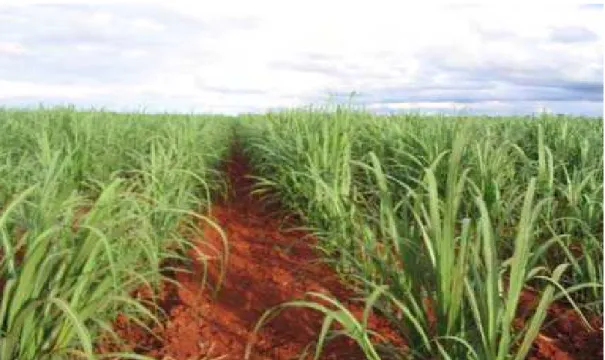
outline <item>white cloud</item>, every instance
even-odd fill
[[[549,102],[575,102],[570,111],[603,109],[585,101],[599,102],[602,97],[603,58],[601,25],[602,11],[554,3],[545,4],[463,6],[425,5],[403,6],[397,1],[330,2],[222,1],[212,5],[176,0],[169,2],[155,0],[130,2],[104,1],[90,7],[91,2],[68,1],[68,7],[21,5],[0,16],[0,54],[25,55],[25,49],[34,49],[35,56],[11,60],[0,59],[0,99],[58,97],[83,100],[98,106],[117,103],[137,107],[165,101],[165,106],[246,110],[303,104],[324,99],[331,93],[362,92],[361,100],[372,107],[394,109],[472,107],[479,109],[514,109],[517,102],[528,111]]]
[[[4,54],[9,55],[17,55],[22,54],[26,52],[26,50],[21,44],[14,42],[6,42],[0,41],[0,55]]]
[[[116,90],[132,92],[138,89],[131,87],[117,87],[113,85],[103,86],[67,85],[38,83],[14,81],[6,81],[0,80],[0,99],[14,97],[40,97],[42,101],[45,96],[64,97],[68,99],[84,99],[92,96],[104,94],[110,94]]]
[[[132,22],[134,26],[142,30],[146,30],[155,32],[157,31],[161,31],[165,29],[165,26],[158,22],[150,19],[142,18],[137,18]]]

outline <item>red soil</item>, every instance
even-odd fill
[[[585,324],[573,308],[560,303],[554,303],[548,310],[548,314],[541,332],[535,341],[533,350],[528,360],[545,360],[549,359],[562,360],[598,360],[603,359],[603,319],[595,316],[588,319],[592,330]],[[520,307],[525,314],[520,314],[517,322],[522,325],[524,315],[530,315],[539,301],[537,294],[531,291],[525,291],[522,295]]]
[[[216,299],[202,282],[205,267],[197,261],[191,274],[179,273],[174,276],[181,286],[166,284],[160,305],[169,314],[164,326],[154,328],[155,337],[130,324],[125,318],[119,317],[114,326],[119,334],[136,352],[164,360],[243,359],[246,345],[258,320],[267,309],[287,301],[302,298],[306,292],[312,291],[330,294],[340,300],[359,318],[363,309],[362,304],[352,301],[354,294],[341,283],[335,273],[316,256],[311,246],[313,239],[303,232],[285,230],[290,224],[285,224],[259,200],[250,195],[249,167],[245,158],[236,151],[225,167],[233,187],[232,196],[224,203],[214,206],[211,211],[212,218],[225,232],[228,238],[229,255],[225,278]],[[589,360],[603,359],[602,319],[591,320],[596,331],[587,329],[576,315],[563,306],[552,306],[547,320],[553,323],[543,331],[535,342],[529,360]],[[322,314],[306,309],[288,309],[263,327],[255,338],[251,359],[296,359],[306,347],[316,341],[323,319]],[[357,345],[349,339],[340,338],[331,342],[324,350],[322,359],[366,359]],[[199,241],[198,250],[209,256],[224,252],[220,234],[210,226],[204,226],[204,238]],[[371,315],[369,327],[397,344],[403,344],[382,317]],[[209,261],[207,271],[209,284],[216,284],[220,274],[218,262]],[[531,313],[532,304],[536,303],[535,295],[527,292],[521,302],[522,312]],[[523,326],[523,313],[516,322]]]
[[[119,335],[138,352],[160,359],[183,360],[214,359],[243,359],[246,345],[258,320],[266,310],[284,302],[302,298],[306,292],[312,291],[330,294],[348,306],[359,319],[364,308],[361,303],[352,303],[353,293],[344,286],[329,266],[320,262],[310,244],[313,240],[303,231],[288,231],[280,218],[264,208],[264,204],[250,195],[249,167],[241,154],[236,153],[227,164],[227,171],[232,183],[233,196],[222,204],[214,206],[211,211],[212,218],[225,232],[228,238],[229,255],[225,278],[217,297],[213,298],[211,292],[202,284],[203,264],[196,263],[192,274],[179,273],[175,276],[181,287],[168,285],[161,306],[170,314],[164,327],[154,329],[158,339],[136,329],[123,318],[118,319],[115,326]],[[319,313],[310,309],[289,308],[263,327],[255,338],[251,359],[294,359],[316,340],[324,317]],[[366,359],[357,345],[349,339],[342,337],[329,343],[323,352],[322,359]],[[210,226],[204,226],[204,239],[199,242],[199,251],[209,255],[216,253],[210,248],[223,249],[219,233]],[[371,315],[369,327],[383,334],[391,334],[390,338],[396,338],[383,318]],[[209,284],[216,284],[219,274],[219,263],[208,261],[208,274]]]

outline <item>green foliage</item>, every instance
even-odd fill
[[[364,295],[372,308],[386,315],[411,347],[380,352],[378,344],[366,345],[367,337],[334,300],[324,306],[326,299],[290,303],[269,312],[267,316],[290,305],[311,307],[325,314],[327,322],[339,321],[347,334],[361,344],[369,359],[392,356],[422,358],[524,359],[539,331],[550,303],[563,297],[585,312],[602,314],[603,257],[602,252],[603,129],[601,119],[541,116],[537,118],[506,117],[486,118],[407,115],[379,116],[340,107],[335,110],[294,110],[241,119],[240,126],[246,148],[259,175],[257,192],[277,194],[290,209],[298,213],[320,235],[320,248],[335,260],[335,267]],[[538,306],[524,329],[512,328],[523,289],[527,284],[540,290]],[[320,334],[319,345],[331,336],[327,331]]]
[[[229,119],[162,115],[116,114],[101,112],[76,112],[67,108],[35,111],[0,110],[0,332],[0,358],[27,360],[77,358],[95,358],[95,349],[100,333],[111,333],[111,323],[119,312],[143,325],[158,322],[162,312],[147,300],[133,297],[134,290],[145,288],[158,289],[169,260],[184,260],[183,252],[191,246],[184,230],[194,231],[200,215],[208,209],[214,195],[224,187],[216,166],[227,150],[231,133]],[[115,356],[126,358],[144,358],[138,355],[123,353]]]

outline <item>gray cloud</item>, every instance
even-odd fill
[[[368,103],[391,103],[414,102],[452,102],[466,104],[494,101],[507,102],[519,102],[526,101],[541,102],[574,101],[586,101],[599,102],[602,100],[587,99],[583,93],[578,93],[564,89],[545,89],[532,87],[520,88],[509,87],[500,89],[486,88],[478,91],[462,89],[456,90],[443,90],[437,89],[425,90],[403,90],[399,88],[394,88],[376,89],[366,95]]]
[[[603,4],[583,4],[579,6],[581,7],[580,8],[592,10],[602,10],[603,8]]]
[[[412,83],[407,82],[388,86],[381,86],[378,80],[371,85],[361,89],[355,88],[344,90],[345,98],[351,90],[360,91],[362,95],[360,99],[365,102],[374,104],[412,102],[453,102],[467,104],[491,101],[514,102],[532,101],[537,102],[559,102],[580,101],[603,102],[602,68],[594,73],[592,78],[587,80],[578,80],[566,77],[559,68],[553,68],[547,57],[543,59],[544,63],[534,63],[528,68],[519,68],[505,62],[471,64],[463,66],[450,64],[445,56],[428,51],[422,55],[423,62]],[[284,62],[276,63],[275,67],[281,67],[303,72],[321,73],[328,76],[348,78],[360,73],[373,79],[389,79],[388,73],[377,74],[346,63],[338,58],[323,57],[319,60],[306,59],[298,64]],[[343,94],[343,89],[331,87],[324,89],[326,93]],[[399,78],[408,80],[393,71],[389,77],[395,79]]]
[[[539,104],[524,101],[520,102],[499,104],[495,104],[491,102],[482,102],[470,104],[462,107],[441,108],[437,111],[433,108],[420,106],[409,108],[405,110],[400,110],[383,105],[372,108],[372,111],[387,114],[393,114],[405,112],[438,113],[450,115],[460,114],[479,115],[487,114],[491,116],[506,115],[525,115],[538,113],[544,110],[557,114],[573,114],[599,117],[603,115],[601,104],[593,102],[544,102]]]
[[[572,26],[568,27],[561,27],[555,28],[551,30],[550,39],[556,42],[569,43],[599,41],[599,36],[595,33],[585,28],[577,26]]]

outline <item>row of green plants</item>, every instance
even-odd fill
[[[584,317],[602,313],[602,203],[603,169],[602,120],[544,116],[536,118],[458,118],[412,115],[385,117],[339,108],[334,111],[296,110],[242,118],[237,130],[259,174],[257,192],[278,199],[316,229],[322,251],[367,300],[364,319],[354,318],[342,304],[322,294],[309,294],[311,299],[284,304],[281,308],[304,305],[326,313],[326,321],[316,349],[319,357],[323,343],[336,335],[352,336],[371,359],[402,358],[430,358],[523,359],[539,332],[551,301],[566,301]],[[225,189],[217,164],[225,156],[232,136],[231,118],[78,112],[66,108],[34,111],[0,110],[0,359],[44,359],[116,357],[139,359],[144,357],[131,353],[95,355],[100,335],[113,335],[111,323],[119,312],[145,328],[159,322],[162,315],[151,299],[133,297],[134,290],[145,288],[157,290],[170,263],[186,261],[183,252],[191,246],[189,232],[197,230],[213,198]],[[370,311],[380,311],[410,345],[401,349],[383,342],[365,326]],[[511,326],[519,311],[521,294],[530,286],[539,292],[538,303],[522,329]],[[343,325],[341,332],[329,331],[334,321]],[[279,309],[274,309],[258,322],[260,326]]]
[[[418,115],[377,116],[343,107],[325,110],[294,110],[242,118],[237,128],[257,173],[257,194],[279,200],[311,226],[320,240],[318,246],[343,276],[365,297],[366,310],[362,319],[355,318],[339,301],[318,293],[268,311],[258,324],[259,328],[277,312],[292,306],[310,307],[327,315],[315,350],[318,358],[325,343],[336,336],[350,336],[362,347],[368,359],[524,359],[541,330],[552,302],[561,301],[576,309],[581,318],[602,314],[603,255],[603,127],[601,119],[553,116],[476,118]],[[380,340],[380,336],[367,328],[367,318],[372,311],[383,314],[408,345],[401,348]],[[532,309],[521,302],[522,295],[530,289],[539,295]],[[529,313],[522,327],[513,326],[522,310]],[[337,332],[330,326],[337,321],[341,326]]]
[[[161,323],[162,311],[154,303],[161,283],[172,263],[188,261],[184,253],[191,246],[189,233],[199,230],[213,197],[226,189],[216,166],[227,152],[232,134],[230,120],[222,117],[202,117],[167,115],[117,114],[102,111],[78,112],[68,108],[29,110],[0,109],[0,359],[34,360],[76,358],[145,358],[134,353],[96,354],[100,340],[119,344],[120,340],[113,331],[112,324],[118,314],[123,314],[133,322],[147,328]],[[136,297],[136,290],[151,289],[152,297]]]

